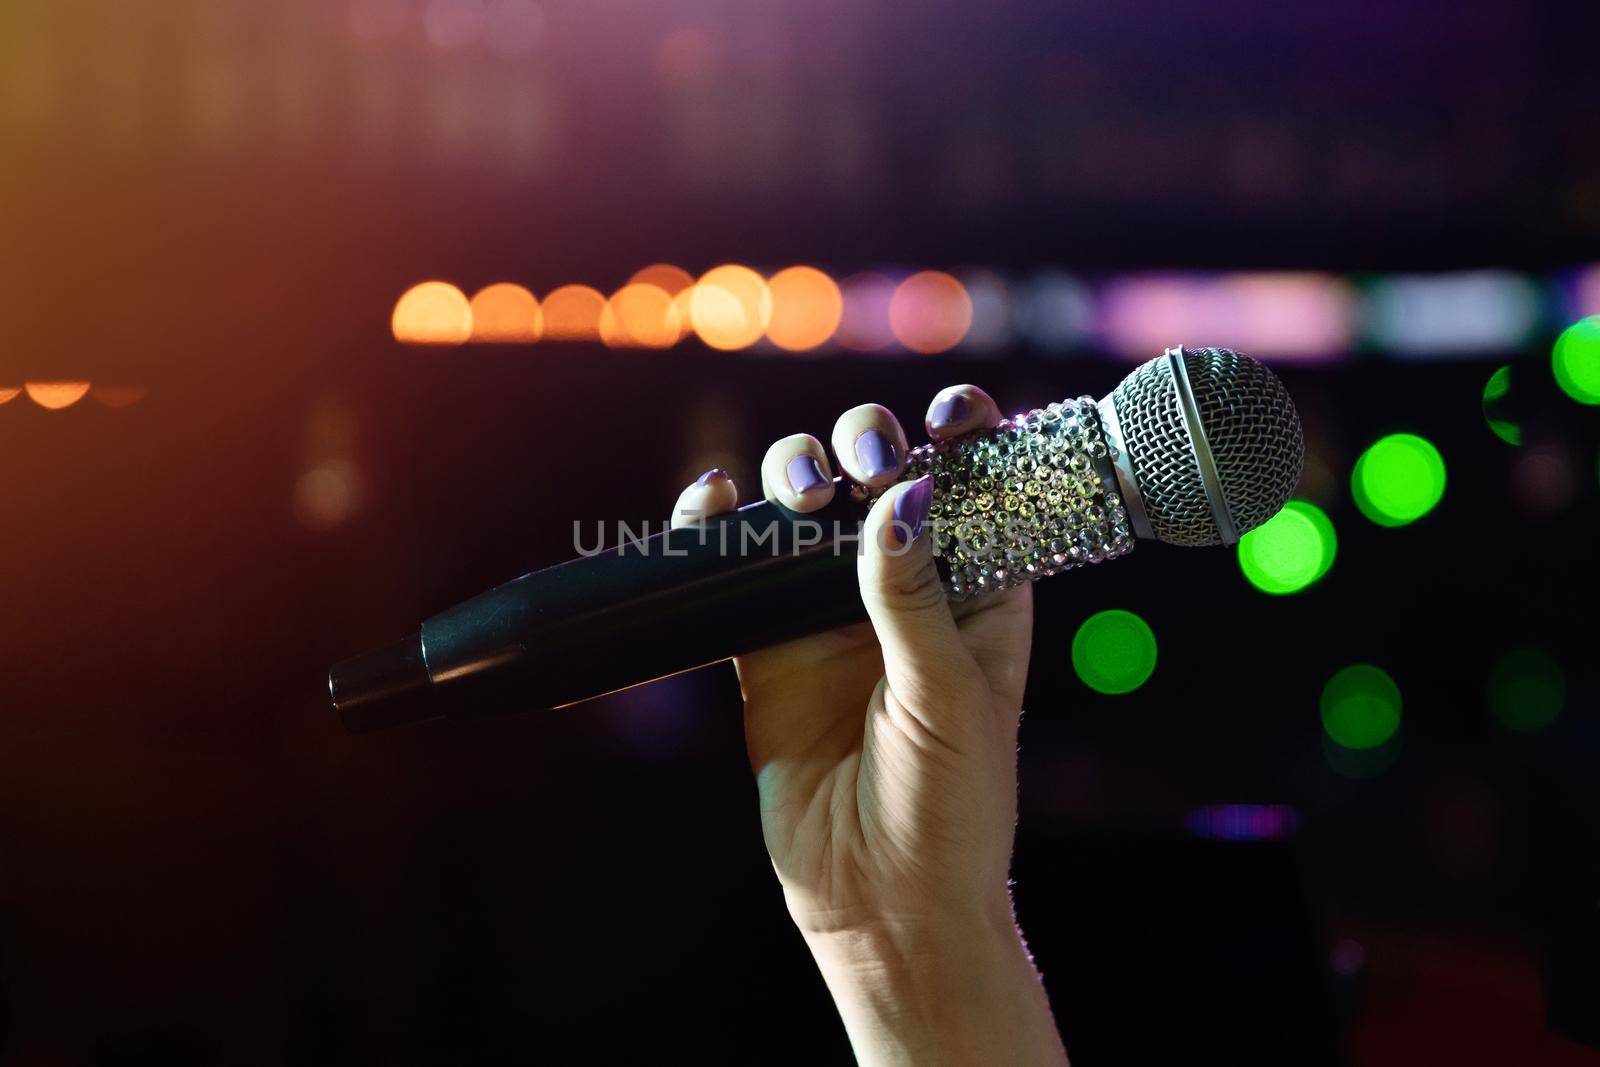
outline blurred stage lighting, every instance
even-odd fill
[[[1511,418],[1507,409],[1514,369],[1508,364],[1495,370],[1485,385],[1482,396],[1483,416],[1488,427],[1493,434],[1506,443],[1515,446],[1521,446],[1523,439],[1522,426]]]
[[[1280,804],[1218,804],[1195,809],[1184,817],[1184,826],[1192,836],[1216,840],[1233,841],[1279,840],[1294,837],[1299,825],[1299,813],[1292,807]]]
[[[1157,642],[1149,625],[1137,614],[1122,609],[1108,609],[1092,615],[1077,630],[1071,645],[1071,659],[1076,672],[1085,685],[1099,693],[1117,695],[1134,691],[1144,684],[1154,671],[1157,659]]]
[[[1320,580],[1332,566],[1337,552],[1337,536],[1331,520],[1319,507],[1304,500],[1290,500],[1277,515],[1242,537],[1238,547],[1238,561],[1246,579],[1263,592],[1280,595],[1298,592]]]
[[[972,321],[961,346],[964,352],[980,355],[1001,351],[1014,340],[1014,335],[1012,302],[1004,279],[992,270],[978,270],[964,273],[960,280],[970,299],[972,308]]]
[[[39,406],[49,410],[60,410],[71,406],[79,401],[89,392],[91,382],[85,381],[42,381],[25,383],[24,388],[31,400]]]
[[[392,334],[398,342],[417,345],[459,345],[465,343],[472,335],[472,313],[469,301],[459,288],[447,282],[429,281],[414,286],[401,296],[394,309],[392,317]]]
[[[702,275],[693,288],[688,302],[694,330],[706,345],[721,350],[735,350],[749,347],[761,339],[771,321],[773,310],[772,294],[760,274],[746,266],[729,264],[714,268]]]
[[[863,272],[846,279],[841,285],[842,313],[836,339],[841,346],[852,351],[867,353],[881,352],[891,347],[895,340],[890,323],[890,307],[896,288],[894,281],[885,275],[875,272]]]
[[[607,300],[598,290],[588,286],[574,284],[561,286],[547,294],[541,305],[544,338],[553,341],[591,341],[600,339],[600,322]]]
[[[936,354],[951,350],[965,338],[973,317],[972,303],[961,283],[951,275],[937,271],[921,271],[906,278],[896,289],[891,299],[889,310],[891,331],[903,347],[918,354]]]
[[[1113,280],[1104,287],[1100,299],[1099,326],[1107,346],[1118,355],[1141,359],[1180,340],[1192,347],[1227,345],[1268,361],[1317,361],[1336,358],[1351,347],[1356,316],[1354,295],[1345,281],[1327,275],[1284,273],[1217,275],[1140,275]]]
[[[1062,271],[1050,269],[1038,272],[1030,278],[1021,291],[1015,315],[1018,330],[1030,345],[1041,351],[1051,353],[1073,350],[1084,344],[1094,323],[1095,311],[1092,294],[1083,283]]]
[[[645,267],[635,272],[628,280],[630,284],[654,285],[674,298],[694,284],[694,278],[686,270],[670,264],[656,263]]]
[[[0,387],[0,404],[4,404],[14,399],[22,393],[22,387]]]
[[[149,392],[149,388],[144,386],[96,385],[92,387],[90,396],[104,406],[114,409],[124,409],[132,406],[142,400]]]
[[[1352,495],[1358,507],[1367,518],[1381,526],[1396,527],[1416,521],[1432,510],[1442,498],[1446,484],[1446,468],[1441,455],[1432,443],[1413,433],[1395,433],[1381,438],[1362,453],[1353,470],[1351,478]]]
[[[1528,278],[1502,270],[1433,275],[1401,275],[1382,278],[1373,283],[1366,300],[1367,334],[1377,346],[1407,358],[1445,358],[1466,354],[1500,354],[1523,345],[1539,327],[1542,304],[1540,289]]]
[[[602,310],[599,327],[601,341],[612,348],[666,348],[676,344],[683,334],[680,312],[669,293],[653,284],[630,283],[613,295]]]
[[[542,334],[542,313],[537,299],[527,288],[511,283],[498,283],[486,287],[474,295],[470,301],[471,321],[470,341],[488,344],[524,344],[537,342]]]
[[[1566,449],[1559,444],[1547,442],[1518,453],[1510,468],[1510,494],[1524,511],[1536,516],[1545,517],[1564,511],[1575,498],[1579,479]]]
[[[827,274],[812,267],[797,266],[778,271],[768,282],[772,304],[771,319],[767,328],[767,338],[780,349],[793,352],[809,351],[826,343],[839,327],[843,310],[843,300],[839,288]]]
[[[1566,689],[1565,675],[1560,666],[1551,656],[1535,648],[1522,648],[1506,653],[1495,664],[1491,671],[1488,686],[1488,702],[1492,714],[1505,728],[1518,732],[1534,732],[1545,728],[1559,716],[1564,704]]]
[[[1326,684],[1321,695],[1320,710],[1324,731],[1331,740],[1344,749],[1367,750],[1382,746],[1394,736],[1400,724],[1402,703],[1399,688],[1386,672],[1371,664],[1358,664],[1339,670]]]
[[[1585,405],[1600,405],[1600,314],[1582,319],[1566,328],[1558,337],[1552,350],[1552,369],[1558,385],[1571,398]]]

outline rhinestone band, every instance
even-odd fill
[[[938,563],[951,600],[960,600],[1126,554],[1136,542],[1109,464],[1110,456],[1095,399],[1085,396],[1003,420],[994,431],[916,448],[908,456],[905,479],[934,475],[934,492],[930,518]]]

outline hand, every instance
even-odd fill
[[[915,1053],[916,1062],[935,1062],[940,1051],[998,1062],[1065,1062],[1042,993],[1012,920],[1008,876],[1016,813],[1016,743],[1031,637],[1031,589],[1025,585],[951,607],[940,584],[925,529],[931,483],[897,483],[907,452],[906,436],[891,412],[868,404],[843,413],[832,430],[833,451],[849,478],[874,490],[892,486],[874,503],[862,532],[857,578],[870,621],[774,647],[735,660],[744,696],[747,745],[759,790],[764,838],[792,917],[819,960],[862,1061]],[[833,498],[833,465],[818,439],[801,433],[774,442],[762,463],[763,494],[798,512],[813,512]],[[936,441],[995,426],[1001,415],[992,398],[972,386],[939,392],[927,415],[927,431]],[[712,471],[684,490],[675,509],[675,526],[735,508],[738,490],[724,472]],[[980,1032],[998,1028],[1036,1038],[1012,1058],[1003,1053],[1017,1037]],[[967,1013],[983,1017],[960,1033],[947,1032]],[[983,1005],[983,988],[1002,1003]]]

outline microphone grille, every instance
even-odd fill
[[[1224,502],[1240,535],[1277,514],[1299,482],[1304,456],[1303,433],[1293,402],[1279,380],[1263,364],[1226,348],[1183,349],[1184,366],[1216,468]],[[1189,434],[1169,360],[1161,356],[1138,367],[1113,392],[1118,421],[1151,530],[1158,540],[1189,547],[1222,543]]]

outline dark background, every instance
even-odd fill
[[[1600,79],[1593,23],[1576,7],[1514,3],[955,3],[546,0],[525,50],[511,33],[450,47],[454,3],[70,2],[0,9],[0,387],[61,377],[150,390],[132,407],[0,405],[0,1053],[18,1063],[170,1062],[843,1061],[849,1049],[762,852],[732,670],[719,666],[561,712],[349,737],[326,708],[325,668],[488,585],[570,556],[572,521],[660,518],[686,479],[720,462],[752,493],[764,443],[871,399],[913,425],[937,387],[974,380],[1012,408],[1111,388],[1127,370],[1095,347],[905,358],[715,353],[691,340],[665,353],[588,345],[412,350],[389,338],[393,301],[414,281],[615,287],[645,263],[816,263],[838,276],[882,264],[1108,276],[1135,270],[1323,269],[1363,281],[1385,272],[1507,268],[1543,281],[1600,259]],[[1593,1036],[1596,874],[1596,417],[1558,393],[1547,373],[1553,332],[1578,313],[1554,288],[1536,331],[1507,349],[1402,362],[1371,343],[1323,365],[1281,365],[1309,429],[1308,496],[1327,509],[1341,536],[1333,573],[1299,596],[1268,598],[1246,585],[1231,554],[1142,545],[1132,560],[1042,584],[1025,729],[1016,901],[1075,1063],[1091,1066],[1225,1055],[1234,1063],[1514,1063],[1551,1053],[1541,967],[1567,1037]],[[1397,758],[1381,774],[1349,778],[1326,760],[1316,699],[1327,676],[1352,661],[1382,663],[1406,700]],[[1349,466],[1378,434],[1404,428],[1438,443],[1450,470],[1443,503],[1413,527],[1379,529],[1349,501]],[[1078,682],[1065,651],[1079,622],[1105,606],[1139,611],[1161,642],[1156,675],[1132,696],[1098,697]],[[1546,731],[1515,736],[1488,714],[1484,686],[1498,655],[1531,644],[1563,665],[1567,704]],[[1292,805],[1299,832],[1277,841],[1212,841],[1185,832],[1188,811],[1231,802]],[[1509,362],[1528,443],[1520,454],[1485,429],[1479,402],[1489,372]],[[334,457],[348,477],[336,519],[306,501],[305,477]],[[1529,447],[1565,466],[1566,493],[1518,492]]]

